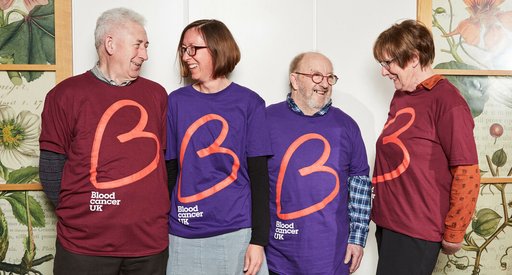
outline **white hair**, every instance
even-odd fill
[[[102,44],[106,34],[112,31],[112,29],[122,25],[128,22],[134,22],[142,26],[145,24],[145,20],[143,16],[136,12],[132,10],[126,8],[120,7],[121,8],[116,8],[105,11],[101,15],[97,20],[95,32],[95,47],[98,49]]]

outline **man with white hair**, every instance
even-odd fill
[[[148,59],[147,51],[148,43],[143,17],[134,11],[122,7],[106,11],[98,18],[95,33],[95,43],[99,58],[97,65],[91,70],[63,81],[48,93],[42,115],[42,130],[40,138],[40,178],[46,194],[55,206],[58,219],[56,250],[54,268],[54,275],[128,274],[132,275],[165,274],[168,254],[168,236],[167,213],[170,206],[167,188],[164,158],[167,93],[161,85],[139,76],[142,64]]]

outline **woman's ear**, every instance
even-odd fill
[[[410,62],[411,62],[413,68],[416,68],[419,64],[420,66],[420,62],[419,55],[417,53],[415,53],[412,58]]]

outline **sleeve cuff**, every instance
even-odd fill
[[[351,225],[348,241],[349,244],[355,244],[360,246],[364,248],[365,246],[368,234],[368,228],[353,229]]]
[[[465,233],[465,229],[464,231],[457,230],[453,230],[448,228],[445,228],[445,231],[443,237],[444,240],[453,243],[459,243],[463,241]]]

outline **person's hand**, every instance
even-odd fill
[[[462,246],[462,242],[458,243],[455,243],[449,242],[443,239],[442,242],[442,253],[449,255],[455,254],[456,252],[460,250]]]
[[[264,259],[264,249],[262,246],[251,244],[249,244],[245,256],[244,266],[244,270],[243,270],[246,275],[256,275],[260,269]]]
[[[349,269],[350,273],[352,273],[356,271],[359,267],[364,253],[363,251],[363,247],[359,245],[352,244],[348,244],[347,247],[346,255],[345,256],[344,263],[347,264],[351,261],[351,264]]]

